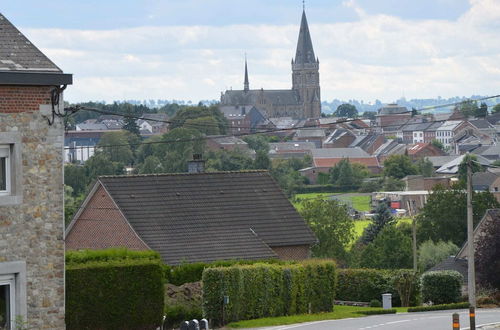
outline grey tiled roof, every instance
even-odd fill
[[[247,105],[260,104],[259,100],[263,98],[267,104],[295,105],[299,105],[303,104],[299,101],[299,95],[297,91],[293,90],[251,90],[247,91],[241,90],[227,90],[224,95],[224,104],[239,105]]]
[[[467,260],[465,259],[455,258],[455,256],[451,256],[446,259],[437,265],[431,268],[429,271],[434,271],[453,270],[458,272],[463,275],[463,283],[467,283],[468,276],[468,272],[467,271],[468,267]]]
[[[63,72],[36,47],[4,16],[0,13],[0,71],[13,71],[36,72],[43,72],[60,73]]]
[[[485,172],[480,172],[474,173],[472,179],[473,185],[473,189],[476,190],[484,191],[488,191],[490,186],[498,176],[498,174],[487,171]]]
[[[313,149],[311,150],[313,158],[337,158],[348,157],[352,158],[361,157],[369,157],[371,156],[359,147],[355,147],[353,148],[331,148]]]
[[[245,172],[226,172],[191,174],[176,174],[100,177],[100,181],[108,191],[133,228],[149,247],[159,252],[165,262],[172,264],[177,264],[183,261],[211,261],[221,259],[261,259],[275,256],[269,247],[309,244],[315,243],[315,237],[302,218],[284,195],[276,183],[266,171],[249,171]]]
[[[296,54],[294,61],[297,64],[317,63],[314,52],[311,38],[308,25],[306,16],[305,11],[303,11],[301,20],[301,24],[299,34],[297,45]]]

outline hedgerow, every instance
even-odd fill
[[[340,269],[338,273],[337,293],[336,298],[338,300],[350,301],[367,302],[374,300],[380,300],[384,293],[392,293],[392,301],[394,306],[401,306],[401,299],[398,290],[398,281],[402,275],[413,273],[411,270],[389,270],[367,269]],[[415,276],[409,294],[409,303],[412,307],[417,304],[419,291],[419,281]]]
[[[463,280],[463,276],[457,271],[432,271],[423,274],[421,278],[422,292],[422,298],[424,302],[431,302],[434,304],[444,304],[455,303],[459,301],[461,296],[461,288]]]
[[[138,259],[117,259],[104,262],[89,261],[79,264],[73,262],[67,265],[66,270],[66,329],[155,329],[161,324],[164,307],[164,285],[162,268],[158,260]]]
[[[145,260],[160,260],[160,254],[151,250],[143,250],[139,251],[135,250],[131,250],[124,248],[108,248],[110,249],[94,250],[70,250],[66,251],[65,260],[66,258],[66,264],[78,264],[96,262],[103,262],[121,260],[134,260],[138,259]]]
[[[467,302],[463,302],[461,303],[443,304],[437,305],[425,306],[421,306],[413,307],[408,309],[408,312],[421,312],[428,311],[443,310],[458,309],[462,309],[469,308],[470,304]]]
[[[206,268],[203,273],[203,302],[204,316],[210,319],[215,324],[222,324],[242,320],[266,317],[298,314],[310,312],[328,312],[332,310],[335,292],[336,280],[336,267],[334,261],[310,261],[299,264],[291,264],[287,265],[271,264],[240,265],[229,267]],[[224,296],[229,298],[228,304],[224,305]]]

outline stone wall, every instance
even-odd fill
[[[29,329],[64,329],[64,248],[63,233],[64,229],[63,208],[63,161],[62,157],[63,139],[63,126],[60,119],[56,118],[55,124],[49,127],[47,119],[42,116],[51,114],[50,99],[50,87],[0,86],[0,138],[7,132],[13,132],[20,136],[21,166],[15,174],[20,183],[22,198],[18,204],[0,206],[0,268],[15,262],[26,263],[26,283],[21,284],[25,286],[26,304],[26,315]]]

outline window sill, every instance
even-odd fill
[[[0,206],[9,206],[22,204],[22,196],[18,195],[1,195],[0,193]]]

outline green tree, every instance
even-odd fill
[[[248,145],[249,147],[257,152],[261,150],[265,151],[266,153],[269,152],[270,148],[268,140],[269,139],[264,136],[259,134],[255,135],[249,135],[242,138]]]
[[[356,118],[358,115],[358,111],[355,106],[350,104],[345,103],[338,106],[337,109],[334,114],[335,116],[340,117]]]
[[[384,181],[384,185],[383,187],[385,191],[400,191],[404,190],[405,186],[405,183],[401,180],[391,177],[386,177]]]
[[[417,238],[422,242],[427,240],[440,241],[450,241],[459,246],[463,244],[466,238],[467,227],[466,222],[467,209],[466,204],[466,192],[461,189],[451,189],[447,190],[437,185],[428,197],[427,202],[417,216],[418,232]],[[473,207],[473,216],[475,225],[479,222],[487,209],[500,207],[500,205],[495,198],[490,192],[474,192],[472,197]]]
[[[254,168],[257,169],[269,169],[271,166],[271,162],[267,152],[264,150],[259,150],[256,152],[256,156],[254,162]]]
[[[354,224],[348,213],[347,207],[335,200],[325,200],[319,198],[302,201],[302,205],[301,214],[317,237],[319,243],[312,247],[312,253],[314,257],[325,258],[334,258],[341,261],[345,261],[347,254],[347,248],[354,236]]]
[[[394,225],[388,225],[383,228],[373,241],[364,248],[361,253],[360,264],[359,266],[365,268],[391,269],[412,268],[412,249],[411,236],[405,234],[405,231],[398,226]]]
[[[162,142],[155,145],[153,149],[153,155],[159,158],[162,162],[162,166],[166,174],[167,173],[172,173],[187,172],[187,162],[192,159],[193,154],[202,154],[202,151],[205,144],[202,134],[198,130],[185,128],[175,128],[167,133],[163,134],[160,141]]]
[[[420,158],[416,163],[417,170],[419,174],[424,176],[425,177],[431,177],[435,175],[434,167],[433,163],[427,158]]]
[[[497,113],[499,113],[500,111],[500,103],[498,104],[497,104],[493,107],[491,112],[492,114]]]
[[[64,165],[64,184],[70,187],[73,195],[76,196],[84,193],[89,183],[85,167],[80,165],[70,164]]]
[[[124,163],[119,162],[115,162],[111,160],[108,154],[101,152],[97,152],[86,161],[84,165],[88,179],[88,182],[92,182],[94,180],[99,176],[104,175],[121,175],[125,173]]]
[[[476,101],[472,100],[467,100],[460,103],[460,104],[455,107],[455,111],[459,111],[461,113],[466,117],[468,117],[475,116],[478,110],[479,109]]]
[[[486,117],[488,114],[488,107],[486,103],[482,102],[480,106],[476,111],[474,115],[476,116],[474,117],[482,118]]]
[[[470,160],[471,165],[472,173],[480,172],[484,171],[481,165],[477,162],[477,156],[472,154],[466,154],[459,166],[458,172],[459,178],[459,186],[465,188],[467,183],[467,164]]]
[[[360,239],[363,244],[368,244],[372,242],[382,230],[384,228],[389,225],[394,224],[395,220],[391,213],[389,208],[385,202],[380,202],[377,207],[376,211],[371,223],[365,229]]]
[[[418,251],[418,267],[421,272],[428,270],[446,259],[450,256],[455,255],[459,250],[458,246],[451,242],[438,241],[436,244],[433,240],[428,240],[419,245]]]
[[[366,119],[375,120],[376,118],[376,112],[372,111],[365,111],[362,115],[362,117]]]
[[[217,105],[214,105],[209,107],[202,105],[187,107],[180,109],[171,120],[170,128],[178,128],[183,127],[187,124],[191,125],[185,128],[193,128],[203,132],[207,129],[217,128],[218,132],[217,134],[227,134],[228,122],[222,113],[218,110]],[[206,122],[193,122],[192,119],[203,118],[207,117],[211,117],[214,121]]]
[[[245,152],[238,149],[233,150],[223,150],[211,151],[207,153],[206,158],[206,165],[207,171],[234,171],[245,170],[254,168],[254,163],[251,157]]]
[[[445,149],[445,148],[442,142],[436,139],[433,139],[431,142],[432,145],[442,150],[443,152]]]
[[[164,173],[163,165],[161,161],[158,157],[152,155],[147,157],[143,163],[139,166],[138,170],[139,174],[147,174]]]
[[[304,168],[311,166],[312,160],[310,157],[307,156],[302,159],[298,158],[284,159],[278,159],[272,162],[272,165],[270,171],[271,176],[276,180],[279,185],[286,195],[290,197],[298,190],[303,186],[307,179],[299,174],[298,170]]]
[[[400,179],[408,175],[413,175],[417,173],[417,170],[407,155],[390,155],[384,162],[384,175]]]
[[[139,137],[140,133],[139,127],[137,123],[137,119],[130,116],[138,117],[137,116],[137,115],[133,113],[133,107],[129,104],[127,104],[125,109],[126,109],[125,115],[124,118],[124,124],[123,129]]]
[[[206,116],[204,117],[192,118],[185,120],[183,127],[188,128],[195,129],[206,135],[220,135],[220,130],[217,121],[214,117],[210,116]]]
[[[125,131],[115,131],[109,132],[103,134],[97,146],[103,154],[107,155],[112,162],[120,162],[124,164],[130,164],[133,160],[133,152],[130,146],[129,139],[130,132]]]
[[[330,179],[330,183],[336,185],[340,186],[342,188],[347,190],[359,187],[362,183],[363,179],[369,176],[369,172],[365,165],[359,164],[351,164],[348,158],[344,158],[329,170]]]

